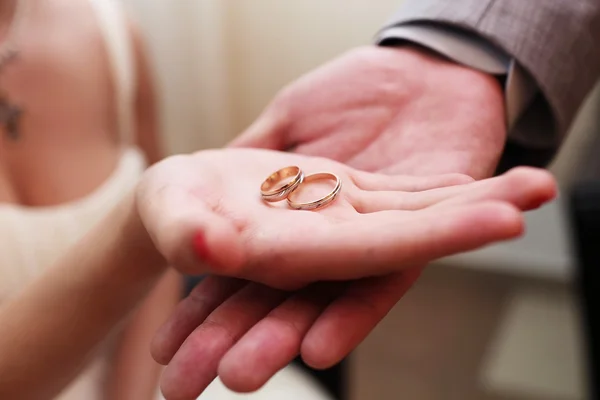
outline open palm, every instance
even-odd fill
[[[149,170],[139,187],[137,201],[142,219],[158,248],[172,265],[188,274],[208,273],[238,278],[234,280],[208,279],[200,286],[158,336],[154,344],[154,355],[161,362],[171,362],[165,374],[164,394],[176,393],[178,398],[193,398],[215,377],[220,359],[242,338],[236,347],[245,351],[242,335],[291,294],[282,290],[297,289],[318,281],[343,281],[371,276],[379,276],[421,265],[437,258],[479,247],[492,242],[517,236],[522,230],[521,210],[534,207],[552,198],[554,191],[553,179],[543,171],[528,169],[515,170],[501,177],[475,182],[465,175],[453,174],[420,177],[383,175],[359,171],[333,160],[266,150],[230,149],[204,152],[168,159]],[[315,211],[295,211],[282,204],[271,205],[262,201],[259,192],[262,181],[274,171],[290,165],[297,165],[307,173],[332,172],[341,178],[343,185],[340,195],[329,207]],[[297,190],[310,197],[328,188],[307,182]],[[185,338],[210,315],[215,321],[188,338],[175,359],[171,359]],[[240,314],[231,303],[251,307]],[[328,297],[338,290],[332,287],[324,291],[323,296]],[[294,303],[301,292],[286,300]],[[265,383],[263,375],[253,385]],[[262,368],[268,370],[274,367],[267,362]],[[199,259],[198,242],[204,250]],[[279,365],[282,359],[279,353],[275,360]],[[251,337],[245,343],[254,345]],[[233,360],[248,359],[231,356]]]
[[[243,278],[278,288],[294,289],[315,281],[344,280],[381,275],[517,235],[522,231],[520,209],[526,209],[548,199],[553,189],[552,180],[545,172],[534,170],[515,171],[502,177],[466,184],[471,178],[459,174],[422,177],[392,176],[362,172],[328,159],[263,150],[231,149],[222,151],[203,152],[166,161],[150,172],[143,182],[138,197],[142,218],[159,248],[178,269],[191,275],[206,272]],[[307,173],[332,172],[341,178],[343,190],[329,207],[315,211],[292,210],[283,203],[265,203],[259,195],[260,184],[271,173],[288,165],[298,165]],[[331,190],[331,181],[303,183],[297,190],[298,197],[314,197]],[[205,263],[199,263],[197,257],[190,257],[189,243],[205,241]]]

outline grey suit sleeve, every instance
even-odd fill
[[[477,34],[511,55],[536,84],[539,89],[536,96],[516,123],[510,133],[511,142],[528,154],[520,154],[523,163],[538,165],[546,163],[560,144],[573,120],[578,109],[600,75],[600,53],[593,44],[600,42],[600,1],[595,0],[406,0],[401,9],[383,30],[386,43],[393,39],[393,27],[427,23],[443,24]],[[527,157],[538,159],[533,161]]]

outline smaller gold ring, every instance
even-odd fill
[[[268,202],[277,202],[286,199],[290,193],[296,189],[304,180],[304,173],[298,166],[290,166],[281,169],[275,172],[265,179],[260,186],[262,199]],[[293,178],[285,184],[281,185],[281,182],[290,177]]]
[[[299,210],[314,210],[325,207],[335,200],[335,199],[340,192],[342,187],[342,183],[339,177],[331,173],[318,173],[309,175],[304,178],[303,184],[320,180],[335,180],[335,187],[330,193],[319,199],[311,202],[299,203],[293,201],[293,196],[299,192],[294,193],[290,193],[287,199],[288,204],[291,208]]]

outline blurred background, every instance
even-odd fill
[[[528,216],[528,232],[523,239],[446,260],[430,267],[418,284],[355,353],[350,360],[349,399],[474,400],[573,400],[586,398],[579,315],[573,288],[573,266],[563,198]],[[342,5],[338,0],[181,0],[168,2],[156,0],[123,0],[143,28],[153,63],[160,96],[164,143],[172,154],[224,145],[253,121],[277,91],[295,78],[353,47],[369,43],[375,33],[399,5],[400,0],[345,0]],[[586,166],[581,164],[582,156],[598,135],[600,103],[596,89],[583,108],[567,144],[552,166],[562,189],[568,188]]]

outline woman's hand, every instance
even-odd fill
[[[361,172],[331,160],[265,150],[236,149],[204,152],[171,158],[152,168],[141,183],[137,199],[142,219],[157,245],[172,265],[189,274],[208,273],[242,278],[284,289],[297,288],[313,281],[340,280],[405,271],[396,281],[390,294],[395,297],[408,289],[423,265],[439,257],[476,248],[495,241],[515,237],[522,232],[521,210],[535,208],[554,197],[555,191],[554,179],[544,170],[520,168],[496,178],[475,182],[466,175],[454,174],[418,177],[381,175]],[[162,387],[167,398],[196,398],[219,372],[227,385],[239,391],[254,391],[298,353],[302,339],[329,301],[349,289],[347,284],[315,284],[293,294],[237,279],[222,279],[214,276],[204,280],[180,306],[154,339],[152,351],[156,361],[169,365],[162,379]],[[259,190],[262,181],[275,170],[296,164],[308,174],[323,171],[334,172],[344,181],[341,194],[329,207],[315,211],[290,210],[284,204],[268,205],[261,200]],[[372,311],[379,318],[379,310]],[[293,318],[286,322],[293,310]]]
[[[156,245],[170,264],[186,274],[208,273],[247,279],[281,289],[295,289],[314,281],[343,280],[386,274],[456,253],[471,250],[493,242],[518,236],[522,230],[521,210],[536,207],[552,198],[555,192],[554,182],[549,174],[540,170],[520,169],[500,177],[478,182],[464,175],[445,175],[425,177],[389,176],[361,172],[327,159],[264,150],[230,149],[173,157],[150,169],[137,191],[137,202],[142,220]],[[276,170],[291,165],[299,166],[306,173],[331,172],[339,176],[343,183],[342,191],[329,207],[315,211],[292,210],[284,203],[267,204],[261,198],[259,188],[264,179]],[[329,190],[316,183],[304,183],[300,195],[325,193]]]

